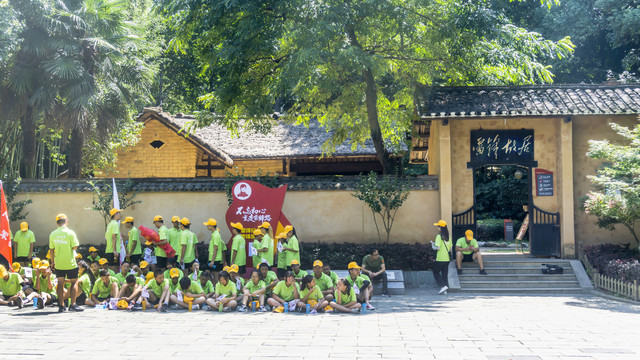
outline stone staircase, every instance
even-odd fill
[[[527,255],[501,254],[483,254],[484,264],[487,275],[480,275],[477,263],[462,263],[463,274],[458,276],[454,262],[450,263],[449,276],[450,287],[452,291],[493,293],[508,293],[552,294],[571,293],[582,293],[594,289],[580,262],[576,260],[532,258]],[[544,264],[551,264],[563,266],[563,274],[546,275],[541,272]]]

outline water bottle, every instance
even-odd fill
[[[189,302],[187,303],[188,307],[188,311],[191,312],[192,310],[193,303],[191,302]]]
[[[146,311],[146,301],[143,300],[141,303],[142,303],[142,310],[145,311]]]
[[[309,314],[307,313],[311,312],[311,304],[307,304],[306,313]]]
[[[286,301],[284,304],[284,313],[288,313],[289,311],[289,305]]]
[[[366,304],[362,304],[361,309],[361,314],[366,314]]]
[[[36,297],[32,299],[33,305],[33,309],[36,309],[37,311],[38,307],[38,299],[40,299]]]
[[[255,312],[256,310],[256,303],[257,302],[253,301],[251,303],[251,308],[252,312]]]
[[[220,301],[219,303],[218,310],[219,312],[223,312],[223,305]]]

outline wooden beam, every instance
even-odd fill
[[[291,164],[290,172],[295,172],[299,175],[310,174],[357,174],[361,172],[365,173],[371,171],[382,171],[382,167],[379,161],[374,161],[359,162],[345,163],[305,163]]]

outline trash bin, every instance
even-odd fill
[[[504,223],[504,238],[505,242],[512,242],[514,239],[514,228],[513,221],[508,219],[503,219]]]

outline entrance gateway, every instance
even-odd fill
[[[538,167],[538,163],[534,158],[534,129],[521,129],[519,130],[470,130],[470,160],[467,164],[467,168],[474,170],[479,167],[490,166],[516,165],[525,168],[528,173],[528,199],[527,208],[529,212],[529,236],[532,256],[561,256],[560,221],[560,214],[545,211],[537,207],[533,201],[533,169]],[[453,239],[463,237],[466,230],[471,230],[476,234],[477,226],[477,221],[475,191],[476,186],[474,177],[473,205],[464,212],[452,215],[452,231]],[[537,176],[535,181],[538,190],[546,186],[545,190],[536,192],[538,196],[543,196],[550,187],[550,196],[553,196],[553,183],[552,174],[548,171],[543,171],[544,176]]]

